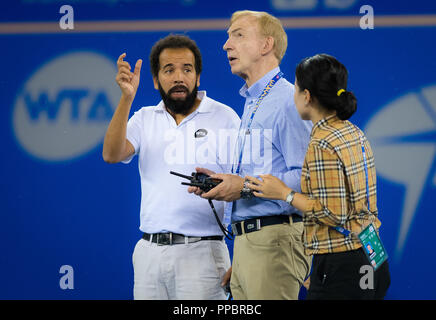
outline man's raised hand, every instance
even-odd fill
[[[139,85],[140,77],[140,72],[142,64],[142,60],[140,59],[136,62],[135,67],[133,72],[131,72],[131,68],[129,62],[122,60],[126,57],[126,53],[122,53],[119,57],[117,61],[117,65],[118,71],[116,77],[116,81],[121,89],[123,95],[127,98],[133,100],[136,94]]]

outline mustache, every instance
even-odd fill
[[[173,87],[168,91],[168,94],[171,94],[178,91],[183,91],[189,93],[189,92],[188,88],[182,85],[177,85]]]

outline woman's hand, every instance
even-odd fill
[[[257,197],[261,197],[264,198],[281,200],[286,201],[287,195],[291,192],[291,188],[287,187],[281,180],[274,176],[269,174],[267,175],[260,175],[261,180],[255,178],[250,176],[246,176],[245,179],[249,180],[248,188],[254,190],[253,194]]]

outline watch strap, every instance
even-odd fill
[[[294,197],[294,196],[296,192],[295,190],[291,190],[291,192],[287,195],[286,200],[286,201],[289,205],[293,205],[292,204]]]

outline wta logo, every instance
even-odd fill
[[[26,82],[15,100],[12,123],[14,132],[17,140],[24,150],[33,157],[43,160],[57,162],[76,158],[90,151],[100,144],[116,107],[119,91],[113,78],[117,71],[114,63],[104,56],[91,52],[76,52],[61,56],[47,63],[34,73]]]
[[[400,219],[397,244],[395,253],[397,258],[401,257],[412,225],[421,201],[432,199],[436,182],[436,85],[432,85],[413,92],[408,93],[398,98],[380,110],[370,121],[365,130],[366,134],[372,145],[376,161],[377,173],[387,179],[404,187],[404,201]],[[380,201],[387,201],[382,197]]]

